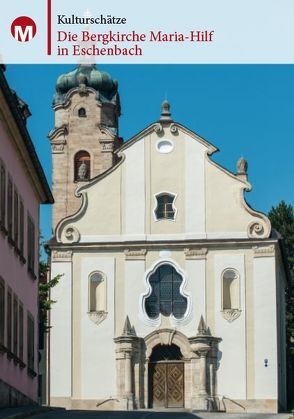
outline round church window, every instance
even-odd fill
[[[167,139],[162,139],[164,140],[159,140],[156,145],[156,148],[159,153],[166,154],[172,152],[174,145],[172,141]]]

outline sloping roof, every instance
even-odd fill
[[[0,72],[0,88],[3,94],[7,104],[17,126],[24,145],[27,151],[28,158],[30,159],[38,179],[44,196],[40,203],[53,203],[54,201],[53,196],[42,167],[34,147],[33,143],[26,127],[24,119],[19,108],[15,93],[11,90],[5,77],[3,72],[6,68],[1,67]]]
[[[181,124],[175,121],[168,121],[164,122],[159,120],[152,123],[146,127],[138,133],[123,143],[120,148],[119,148],[114,152],[118,153],[126,149],[153,131],[157,124],[162,124],[163,127],[173,125],[181,130],[208,148],[208,154],[210,155],[215,152],[219,151],[219,149],[199,135],[193,131]]]

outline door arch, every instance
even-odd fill
[[[183,356],[179,347],[174,344],[166,344],[168,345],[157,344],[153,349],[149,359],[148,370],[148,381],[149,385],[148,392],[149,408],[158,408],[162,407],[169,408],[179,408],[184,407],[184,384],[185,380],[184,373],[184,363]]]

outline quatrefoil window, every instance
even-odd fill
[[[187,309],[187,298],[181,294],[180,288],[184,278],[179,274],[173,266],[169,264],[163,264],[156,269],[156,271],[151,274],[148,280],[152,291],[145,301],[145,310],[149,318],[153,319],[158,318],[159,314],[166,316],[172,315],[177,319],[183,318]]]

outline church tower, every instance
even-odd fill
[[[81,204],[80,199],[75,196],[75,192],[78,187],[110,168],[115,162],[114,150],[118,148],[122,141],[118,135],[118,121],[120,114],[120,104],[117,81],[113,80],[108,73],[98,70],[95,65],[79,65],[75,70],[60,76],[56,84],[56,91],[53,101],[53,107],[55,114],[55,127],[49,134],[52,150],[53,178],[53,194],[55,201],[53,208],[53,230],[60,220],[76,212]]]

